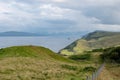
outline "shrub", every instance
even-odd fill
[[[83,71],[88,72],[95,72],[96,68],[89,66],[91,67],[85,67],[83,70]]]
[[[87,53],[88,54],[84,54],[80,55],[81,54],[77,55],[73,55],[69,57],[69,59],[76,60],[90,60],[91,56],[91,54]]]
[[[71,70],[77,70],[77,66],[75,66],[63,64],[62,66],[61,64],[62,68],[63,68]]]
[[[71,78],[70,80],[75,80],[75,78]]]
[[[103,52],[105,50],[101,48],[99,49],[93,49],[92,52]]]
[[[108,48],[104,50],[103,54],[101,55],[101,59],[104,61],[109,62],[113,62],[120,63],[120,47],[111,47],[113,48]]]

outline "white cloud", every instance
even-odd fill
[[[96,27],[97,29],[102,30],[115,31],[120,31],[120,25],[115,25],[103,24],[97,24]]]
[[[63,13],[69,10],[65,9],[63,9],[59,7],[51,5],[52,4],[45,4],[41,6],[40,5],[40,10],[41,10],[40,14],[41,16],[47,18],[45,17],[50,18],[55,18],[55,17],[59,18],[63,17]]]
[[[63,2],[66,2],[66,0],[52,0],[55,2],[61,2],[59,3]]]
[[[27,8],[22,4],[15,3],[15,2],[10,4],[1,2],[0,5],[0,28],[3,28],[5,31],[6,28],[8,29],[17,29],[18,28],[19,29],[24,28],[28,24],[32,24],[30,23],[34,21],[32,20],[34,17],[34,15],[26,11],[24,11],[20,9],[17,8],[20,7],[24,9],[25,8]],[[5,28],[2,27],[2,26],[7,27]]]
[[[28,30],[30,29],[36,31],[36,30],[45,29],[41,31],[45,31],[62,32],[73,32],[77,31],[94,30],[98,29],[103,30],[112,30],[113,27],[115,31],[116,30],[119,30],[120,18],[120,10],[119,6],[120,0],[98,0],[100,1],[94,0],[33,0],[35,1],[31,0],[4,0],[0,1],[0,26],[4,26],[5,27],[9,29],[7,30],[17,29],[15,30],[24,29]],[[5,30],[3,27],[0,27],[0,31],[1,29]],[[88,11],[86,15],[84,11]],[[104,24],[102,23],[103,21],[104,23]],[[60,30],[61,29],[63,30]]]
[[[66,5],[70,5],[74,7],[75,6],[83,7],[94,6],[112,6],[119,5],[120,4],[120,0],[78,0],[80,1],[76,0],[70,0],[72,1],[67,0],[66,3],[69,3]]]
[[[112,6],[118,4],[120,1],[120,0],[84,0],[83,3],[84,5],[86,2],[87,5],[100,6]]]

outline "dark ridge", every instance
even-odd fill
[[[120,35],[120,32],[114,32],[106,31],[102,31],[96,30],[98,31],[95,31],[86,35],[82,37],[82,39],[89,40],[94,39],[98,39],[102,37],[111,36],[116,35]]]

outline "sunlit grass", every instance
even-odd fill
[[[85,79],[86,76],[84,75],[88,75],[91,73],[87,72],[85,72],[82,70],[86,67],[84,66],[93,66],[94,68],[94,63],[93,65],[91,64],[83,64],[79,65],[74,63],[70,63],[58,62],[50,60],[41,60],[33,58],[27,57],[12,57],[10,58],[5,58],[0,60],[0,79],[3,80],[12,80],[10,79],[15,80],[70,80],[67,78],[74,78]]]
[[[79,61],[81,62],[76,62],[63,57],[57,54],[46,48],[33,46],[17,46],[15,47],[11,47],[3,49],[0,50],[0,80],[84,80],[86,77],[86,75],[90,75],[91,73],[91,71],[89,72],[84,71],[84,70],[86,67],[90,67],[97,68],[95,65],[95,63],[87,62]]]

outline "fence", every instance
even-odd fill
[[[99,67],[100,68],[91,75],[93,76],[87,76],[86,80],[97,80],[98,77],[102,71],[105,65],[105,63],[104,63]]]

